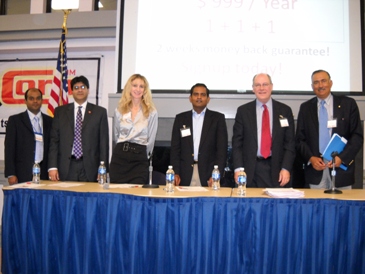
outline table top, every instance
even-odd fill
[[[207,187],[196,188],[192,187],[175,187],[175,191],[172,193],[166,193],[164,190],[165,186],[159,186],[159,188],[142,188],[142,185],[124,185],[123,188],[117,188],[122,185],[110,184],[110,189],[105,189],[97,183],[81,182],[63,182],[41,181],[40,185],[24,184],[15,187],[9,186],[4,186],[2,189],[6,191],[21,188],[29,188],[43,190],[71,191],[76,192],[115,193],[149,197],[164,198],[182,198],[205,197],[231,197],[238,198],[236,191],[236,188],[220,188],[220,190],[215,191]],[[342,190],[342,194],[326,194],[323,189],[297,189],[304,192],[304,199],[328,199],[351,200],[361,200],[365,201],[365,189],[360,189]],[[246,196],[241,198],[270,198],[262,188],[247,188]]]

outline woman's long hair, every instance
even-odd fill
[[[121,114],[125,114],[129,112],[130,112],[130,108],[132,107],[132,98],[131,94],[132,86],[132,82],[137,79],[141,79],[144,83],[144,91],[141,102],[142,110],[143,114],[147,119],[151,112],[155,110],[155,107],[152,100],[152,94],[147,79],[143,76],[139,74],[133,74],[128,80],[122,92],[122,95],[120,100],[119,101],[118,105],[118,109]]]

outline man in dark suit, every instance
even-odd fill
[[[256,100],[241,106],[237,110],[233,129],[232,148],[233,165],[235,170],[235,181],[237,181],[238,171],[240,167],[244,167],[247,175],[247,187],[258,187],[262,188],[271,187],[282,187],[288,184],[290,180],[290,175],[295,156],[294,122],[292,111],[290,107],[271,98],[273,86],[271,78],[268,74],[256,74],[253,79],[253,91],[256,96]]]
[[[47,164],[48,160],[48,151],[49,147],[52,118],[40,112],[40,109],[42,105],[42,92],[36,88],[30,88],[25,93],[25,102],[27,106],[27,111],[9,117],[6,129],[5,146],[5,175],[8,179],[8,183],[11,185],[21,182],[32,181],[32,168],[35,161],[40,162],[41,174],[40,178],[43,180],[48,180]],[[38,118],[40,126],[40,130],[35,130],[34,124],[37,116]],[[40,151],[37,156],[36,149],[38,141]]]
[[[194,110],[181,113],[176,116],[173,127],[171,144],[170,161],[175,172],[175,184],[185,186],[210,186],[212,182],[211,175],[215,164],[218,166],[222,177],[226,163],[227,151],[227,129],[224,114],[210,110],[206,108],[210,100],[209,91],[205,84],[198,83],[191,88],[189,98]]]
[[[98,168],[100,161],[104,161],[108,171],[109,155],[109,133],[106,109],[87,102],[87,98],[89,93],[89,82],[85,76],[79,76],[72,79],[71,85],[73,96],[75,102],[62,106],[56,108],[51,133],[51,140],[49,154],[49,178],[54,181],[60,180],[65,181],[86,181],[93,182],[97,181]]]
[[[363,144],[363,132],[361,126],[359,111],[356,102],[352,98],[331,94],[332,81],[328,72],[323,70],[319,70],[312,73],[312,89],[317,96],[301,104],[298,116],[296,136],[296,148],[305,164],[305,182],[312,188],[330,188],[331,175],[328,169],[332,169],[332,161],[328,162],[324,161],[321,156],[324,151],[321,151],[320,146],[319,134],[320,130],[319,121],[319,111],[322,100],[327,112],[328,121],[327,124],[327,133],[330,135],[336,133],[345,138],[348,142],[344,149],[339,155],[335,157],[335,166],[338,167],[342,164],[348,167],[346,171],[339,167],[336,171],[336,187],[349,188],[354,184],[355,179],[354,174],[355,170],[354,163],[355,156]]]

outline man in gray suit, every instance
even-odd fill
[[[256,96],[256,100],[241,106],[237,109],[233,131],[232,148],[233,163],[235,170],[235,181],[237,181],[238,171],[239,167],[244,167],[247,174],[247,186],[263,188],[270,187],[282,187],[288,184],[295,156],[295,147],[294,124],[293,114],[290,107],[271,98],[273,86],[271,78],[268,74],[261,73],[254,76],[253,81],[253,91]]]
[[[109,133],[106,109],[87,102],[87,98],[89,93],[89,82],[87,78],[83,76],[77,76],[71,82],[71,88],[73,93],[73,97],[75,102],[62,106],[56,108],[51,133],[51,140],[49,152],[49,178],[53,181],[86,181],[93,182],[97,181],[98,168],[100,161],[104,161],[108,171],[109,151]]]

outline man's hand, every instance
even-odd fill
[[[312,156],[309,160],[314,169],[320,171],[324,170],[327,166],[324,162],[322,158],[314,156]]]
[[[340,167],[340,166],[342,162],[342,160],[337,156],[335,156],[335,167]],[[328,164],[329,169],[330,168],[333,168],[333,164],[331,160]]]
[[[18,179],[17,176],[10,176],[12,177],[8,177],[8,181],[9,185],[13,185],[17,183],[18,183]]]
[[[284,169],[282,169],[279,174],[279,179],[278,181],[280,182],[280,186],[282,187],[286,185],[290,180],[290,175],[289,171],[288,171]]]
[[[47,173],[49,174],[49,179],[53,181],[59,181],[59,175],[58,170],[51,170]]]
[[[175,179],[174,179],[176,187],[177,186],[179,185],[181,180],[179,175],[177,174],[175,174]]]

